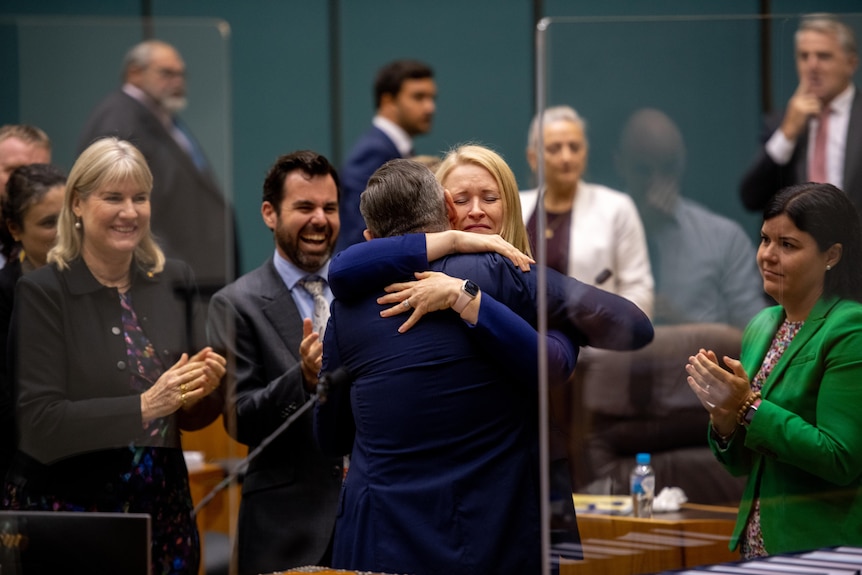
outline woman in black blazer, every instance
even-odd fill
[[[19,167],[12,172],[6,186],[6,193],[0,199],[0,250],[6,262],[0,272],[0,482],[5,477],[17,444],[14,416],[14,402],[12,398],[12,384],[7,372],[7,355],[8,333],[11,320],[16,282],[23,274],[45,265],[48,252],[55,242],[57,222],[64,198],[66,177],[62,171],[49,164],[33,164]]]
[[[223,401],[218,387],[225,370],[225,359],[206,347],[190,356],[202,335],[192,314],[195,289],[190,268],[184,263],[166,260],[150,232],[150,195],[153,180],[142,154],[130,143],[108,137],[94,143],[81,154],[70,173],[55,246],[48,255],[48,264],[18,281],[11,334],[12,372],[16,383],[19,447],[4,489],[3,506],[11,509],[150,513],[152,520],[152,573],[198,573],[199,545],[179,430],[201,428],[220,415]]]

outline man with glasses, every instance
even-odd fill
[[[144,155],[154,176],[152,200],[152,227],[167,256],[182,259],[191,265],[203,293],[211,292],[231,281],[237,272],[237,249],[232,208],[220,189],[201,147],[187,126],[177,115],[187,106],[185,63],[176,48],[160,40],[150,40],[134,45],[125,56],[123,68],[123,85],[100,102],[89,118],[79,139],[79,151],[100,137],[115,136],[131,141]]]

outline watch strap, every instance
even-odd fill
[[[463,283],[460,291],[459,296],[455,303],[451,306],[454,311],[460,315],[470,302],[477,296],[468,292],[465,288],[466,285],[469,280],[465,280],[464,285]]]

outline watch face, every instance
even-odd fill
[[[463,287],[464,291],[471,296],[474,297],[479,293],[479,287],[475,283],[470,280],[466,280]]]

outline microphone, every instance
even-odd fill
[[[605,268],[597,275],[594,281],[597,286],[602,284],[606,282],[612,276],[612,272],[609,268]]]
[[[323,373],[319,377],[315,395],[310,398],[296,411],[290,416],[241,461],[234,467],[232,471],[207,494],[194,508],[190,514],[193,519],[214,497],[234,481],[238,476],[246,471],[250,463],[275,439],[282,433],[317,401],[325,403],[331,390],[349,383],[351,379],[350,372],[344,367],[340,367],[334,371]]]

